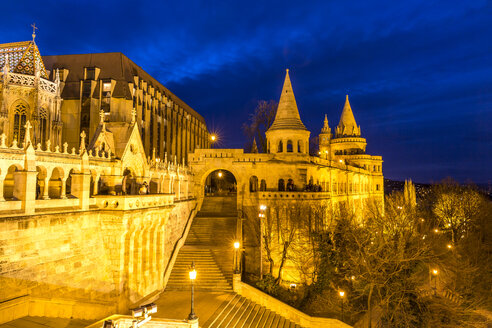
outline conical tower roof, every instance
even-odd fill
[[[360,128],[358,127],[350,105],[348,95],[346,95],[346,99],[339,123],[336,130],[337,136],[360,136]]]
[[[285,79],[276,114],[275,119],[272,125],[269,129],[269,131],[274,130],[290,129],[307,130],[301,120],[296,102],[289,75],[289,71],[287,68]]]
[[[321,129],[321,133],[331,133],[331,129],[330,129],[329,124],[326,113],[325,115],[323,128]]]

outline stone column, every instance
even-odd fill
[[[67,177],[63,177],[62,179],[61,177],[61,188],[60,199],[67,199],[66,194],[66,183]]]
[[[22,201],[22,208],[25,212],[25,214],[34,214],[35,210],[36,190],[36,181],[37,171],[18,171],[14,173],[14,187],[13,196]]]
[[[44,180],[44,183],[43,194],[41,198],[44,200],[46,200],[50,199],[49,196],[49,181],[50,177],[46,176]]]

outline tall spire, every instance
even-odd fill
[[[349,101],[348,95],[346,95],[346,99],[339,123],[336,129],[336,137],[351,136],[360,136],[360,128],[357,124],[354,117]]]
[[[278,106],[274,122],[273,123],[269,130],[294,129],[307,130],[301,120],[296,102],[289,75],[289,71],[290,70],[286,69],[286,74],[283,87]]]
[[[325,115],[323,128],[321,129],[321,133],[331,133],[331,129],[330,129],[326,113]]]

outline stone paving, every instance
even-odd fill
[[[45,317],[24,317],[7,323],[0,325],[0,328],[82,328],[87,326],[93,322],[89,321],[77,319],[49,318]]]

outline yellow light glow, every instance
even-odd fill
[[[240,245],[241,244],[237,241],[235,242],[234,243],[234,247],[235,249],[239,249]]]
[[[212,142],[216,141],[217,138],[216,135],[211,135],[210,137],[211,141],[214,141]]]
[[[189,272],[189,276],[191,280],[195,280],[196,279],[197,273],[195,269],[193,269],[193,270]]]
[[[438,233],[440,231],[437,229],[438,228],[434,229],[434,233]]]
[[[343,160],[340,159],[339,162],[342,163],[343,163]]]
[[[217,174],[220,179],[223,175],[223,173],[222,172],[218,172],[218,174]]]
[[[437,269],[433,269],[432,272],[433,275],[438,275],[438,270]]]
[[[344,297],[345,293],[344,291],[339,291],[339,295],[340,297]]]
[[[266,210],[267,208],[267,206],[263,204],[261,205],[260,206],[260,210]]]
[[[447,244],[447,248],[450,249],[452,248],[452,245],[451,244]]]

